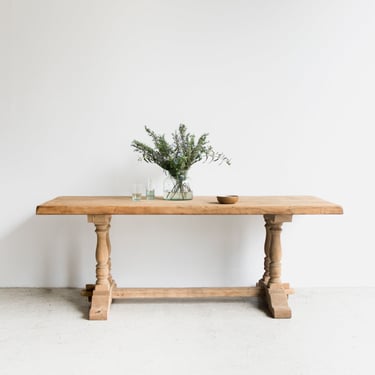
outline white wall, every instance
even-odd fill
[[[283,278],[296,286],[375,285],[372,262],[375,248],[372,241],[374,202],[374,147],[370,129],[374,125],[375,49],[375,3],[369,0],[279,1],[212,0],[168,1],[0,0],[1,57],[0,62],[0,190],[1,204],[0,227],[0,286],[81,286],[94,280],[95,232],[84,216],[35,216],[35,206],[58,195],[127,195],[129,183],[151,176],[160,186],[164,175],[158,167],[139,162],[130,145],[133,139],[147,140],[143,127],[147,125],[158,132],[169,134],[183,121],[193,133],[209,132],[212,145],[232,158],[233,166],[197,165],[190,171],[195,195],[229,192],[242,195],[311,194],[339,203],[346,209],[343,216],[296,216],[291,224],[285,224],[283,234],[284,265]],[[261,217],[114,217],[112,227],[113,273],[120,286],[251,285],[262,275],[263,223]]]

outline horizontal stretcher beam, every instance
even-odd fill
[[[264,288],[260,286],[258,287],[204,287],[182,288],[112,288],[112,299],[152,299],[163,298],[167,299],[180,298],[189,298],[193,299],[198,298],[223,298],[227,297],[232,298],[242,298],[253,297],[261,295],[264,293]],[[83,290],[81,294],[88,297],[92,296],[92,291],[88,285],[87,288]],[[293,294],[293,290],[289,288],[285,288],[285,294]]]

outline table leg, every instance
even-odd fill
[[[114,286],[114,282],[111,275],[111,248],[109,234],[111,215],[88,215],[88,222],[95,224],[97,237],[96,258],[96,285],[86,285],[86,291],[90,291],[91,305],[89,313],[89,320],[107,320],[112,300],[112,290]]]
[[[267,219],[265,225],[266,235],[264,247],[265,256],[264,259],[264,273],[262,279],[258,282],[262,285],[268,285],[270,277],[270,257],[271,237],[271,226]]]
[[[259,282],[264,288],[269,309],[274,318],[291,318],[291,310],[288,305],[288,297],[289,285],[281,282],[281,263],[282,253],[280,236],[282,229],[282,224],[285,222],[292,222],[292,215],[264,215],[266,231],[265,252],[265,271],[263,277]]]

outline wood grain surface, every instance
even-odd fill
[[[313,196],[240,196],[238,202],[234,204],[219,204],[214,196],[196,196],[193,200],[183,201],[169,201],[158,197],[154,200],[150,200],[132,201],[131,197],[125,196],[60,196],[37,206],[36,210],[36,214],[41,215],[260,215],[273,214],[277,215],[284,214],[290,215],[297,214],[301,215],[306,214],[342,214],[343,210],[341,206]]]

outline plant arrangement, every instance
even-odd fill
[[[153,147],[149,146],[142,142],[134,140],[131,144],[135,151],[141,154],[140,159],[148,163],[154,163],[161,167],[174,181],[172,188],[165,193],[164,198],[174,200],[192,199],[192,192],[186,181],[189,169],[197,162],[216,162],[230,164],[230,160],[222,153],[215,152],[208,140],[208,133],[205,133],[198,138],[188,132],[186,125],[180,124],[178,130],[172,133],[172,143],[167,141],[164,134],[160,135],[156,133],[146,126],[145,127],[146,132],[151,138],[153,142]]]

